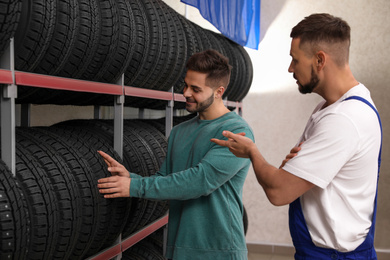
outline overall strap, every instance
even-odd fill
[[[380,126],[381,134],[381,143],[378,160],[378,173],[379,175],[380,164],[381,166],[381,161],[382,143],[383,136],[382,129],[382,125],[381,120],[379,114],[377,110],[370,102],[363,98],[359,96],[351,96],[347,98],[342,101],[345,101],[353,99],[358,100],[363,102],[373,109],[376,114],[377,115]]]
[[[381,163],[381,159],[382,143],[383,139],[382,128],[381,120],[379,114],[377,110],[370,102],[363,98],[359,96],[351,96],[343,100],[344,101],[353,99],[358,100],[366,104],[373,109],[376,114],[377,115],[380,127],[381,135],[381,141],[378,159],[378,171],[377,186],[374,203],[374,209],[372,219],[372,225],[367,235],[366,239],[356,250],[363,248],[367,247],[366,246],[374,243],[376,217],[377,213],[377,201],[378,189],[379,175]]]

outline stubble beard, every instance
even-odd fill
[[[198,103],[196,103],[196,107],[193,109],[189,108],[191,107],[186,107],[187,111],[191,113],[201,113],[203,112],[213,104],[214,100],[214,94],[211,95],[211,96],[202,102]]]
[[[312,67],[311,76],[310,82],[304,85],[301,85],[299,82],[299,89],[300,93],[305,94],[312,93],[313,91],[317,86],[319,82],[318,76],[315,73],[313,68]]]

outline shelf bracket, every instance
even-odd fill
[[[20,125],[23,127],[30,127],[31,117],[31,104],[21,104],[20,107]]]
[[[125,99],[124,92],[124,74],[122,74],[120,78],[117,83],[117,84],[122,86],[122,95],[118,96],[115,97],[114,108],[114,150],[118,153],[121,158],[123,158],[123,142],[124,112],[124,103]]]
[[[168,100],[166,108],[165,126],[165,131],[167,139],[168,138],[172,129],[173,125],[173,116],[174,98],[174,89],[172,86],[170,90],[169,90],[172,94],[172,99],[170,100]]]
[[[14,40],[12,37],[10,40],[9,46],[4,53],[2,57],[0,57],[0,68],[5,69],[9,69],[12,74],[12,79],[13,83],[8,85],[3,85],[1,90],[0,109],[0,113],[1,121],[0,119],[1,131],[1,158],[6,164],[9,168],[14,176],[16,175],[16,168],[15,166],[16,162],[15,127],[15,100],[17,96],[17,87],[15,83],[14,51]]]
[[[94,119],[101,119],[101,107],[98,105],[94,105]]]
[[[145,117],[145,109],[143,108],[138,108],[138,118],[140,119],[144,119]]]

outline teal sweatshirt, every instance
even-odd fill
[[[253,134],[247,123],[233,111],[213,120],[201,120],[196,117],[173,128],[169,138],[167,156],[161,167],[160,171],[151,177],[144,177],[131,173],[130,196],[149,199],[169,200],[169,211],[167,249],[166,258],[178,260],[195,259],[208,260],[247,259],[247,252],[243,226],[243,211],[242,196],[243,186],[250,164],[250,160],[245,158],[237,158],[225,147],[219,146],[209,140],[213,138],[226,139],[222,134],[223,129],[236,133],[245,132],[247,137],[254,139]]]

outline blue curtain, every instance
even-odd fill
[[[260,0],[182,0],[180,1],[198,9],[203,17],[211,23],[225,36],[241,45],[257,50],[258,48],[260,36]]]

